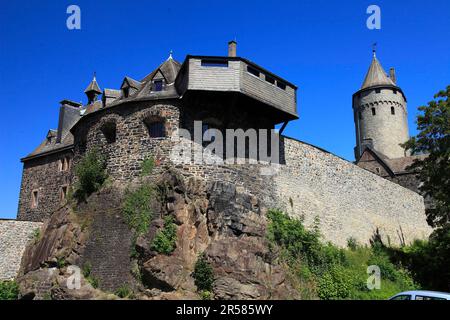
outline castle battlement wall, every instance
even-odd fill
[[[276,189],[279,200],[289,214],[298,218],[303,217],[306,225],[311,227],[316,216],[320,219],[320,229],[325,239],[339,245],[345,246],[349,237],[354,237],[361,243],[367,243],[378,228],[385,241],[389,241],[393,244],[400,244],[401,232],[406,242],[426,238],[432,231],[426,221],[423,197],[416,193],[378,176],[334,155],[302,142],[285,137],[283,142],[285,158],[285,163],[280,172],[275,178]]]

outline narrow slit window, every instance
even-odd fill
[[[375,116],[376,115],[376,111],[375,108],[372,108],[371,111],[372,111],[372,115]]]
[[[201,66],[204,67],[216,67],[227,68],[228,66],[228,61],[221,60],[207,59],[201,61]]]
[[[33,208],[37,208],[39,199],[39,195],[37,190],[33,190],[35,191],[32,191],[32,200],[31,207]]]
[[[391,114],[394,115],[395,115],[395,108],[393,107],[391,107]]]
[[[68,187],[66,186],[62,186],[61,189],[60,194],[60,198],[62,204],[65,200],[66,200],[67,196]]]

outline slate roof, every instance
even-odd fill
[[[98,84],[96,80],[96,78],[94,75],[93,79],[85,90],[84,92],[86,93],[91,92],[95,92],[99,94],[101,94],[102,93]]]
[[[407,172],[411,172],[411,170],[406,169],[413,164],[415,160],[421,160],[425,159],[428,155],[414,155],[416,156],[411,156],[393,159],[386,159],[384,160],[395,174],[399,174]]]
[[[121,91],[119,90],[113,89],[109,89],[105,88],[103,92],[103,96],[110,98],[119,98],[121,95]]]
[[[377,86],[381,86],[385,85],[390,86],[396,86],[393,81],[389,78],[374,53],[372,61],[363,83],[360,89],[364,89]]]
[[[48,133],[46,138],[42,141],[36,149],[25,157],[21,159],[21,161],[28,160],[35,157],[59,151],[70,148],[73,146],[74,139],[72,134],[69,132],[62,138],[61,143],[56,143],[57,130],[50,129]]]
[[[159,70],[163,75],[167,83],[169,84],[174,82],[176,78],[181,67],[181,64],[175,60],[171,57],[170,57],[165,61],[157,68],[141,80],[142,83],[146,82],[151,81],[156,74],[157,74]]]
[[[425,159],[428,155],[417,155],[398,158],[390,159],[386,157],[379,152],[369,147],[366,147],[364,153],[368,152],[372,155],[373,159],[382,165],[391,176],[401,174],[414,172],[411,170],[407,168],[412,165],[415,160],[421,160]],[[357,164],[365,161],[359,160]]]

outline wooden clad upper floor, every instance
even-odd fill
[[[188,56],[183,64],[176,80],[177,89],[182,96],[188,91],[207,91],[230,92],[238,92],[276,109],[284,113],[287,120],[298,119],[296,95],[297,87],[289,82],[268,71],[248,60],[237,57],[192,56]]]

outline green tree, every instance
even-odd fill
[[[450,85],[444,90],[440,91],[428,105],[419,107],[421,113],[417,119],[419,134],[404,144],[405,148],[411,150],[413,154],[422,153],[427,153],[428,155],[425,159],[416,161],[411,168],[419,168],[419,178],[422,183],[420,190],[426,196],[433,198],[433,205],[426,210],[428,222],[432,227],[440,227],[444,226],[450,222],[450,104],[449,100],[450,94]]]

